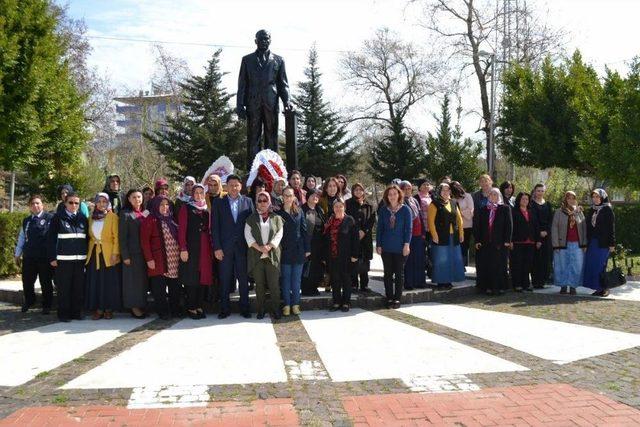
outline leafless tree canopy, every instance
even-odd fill
[[[154,93],[163,93],[180,94],[181,90],[179,84],[182,82],[191,74],[186,61],[182,58],[171,55],[168,51],[159,44],[154,44],[153,49],[155,57],[155,67],[151,82]]]
[[[401,40],[398,35],[386,28],[378,29],[373,38],[364,42],[362,49],[358,52],[351,52],[343,56],[340,61],[340,70],[342,79],[362,100],[362,105],[357,106],[358,113],[350,120],[361,120],[366,119],[391,123],[396,117],[402,119],[413,105],[438,91],[439,77],[441,70],[439,63],[419,50],[415,45]]]

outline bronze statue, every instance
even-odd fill
[[[270,33],[265,30],[260,30],[255,34],[256,51],[243,57],[239,74],[236,111],[240,119],[247,119],[247,167],[249,168],[257,152],[267,148],[278,152],[278,130],[279,98],[283,103],[285,111],[292,111],[293,107],[290,101],[290,95],[283,57],[273,54],[269,49],[271,38]],[[264,146],[261,148],[260,139],[264,133]]]

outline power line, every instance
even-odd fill
[[[229,48],[254,49],[256,46],[242,45],[237,45],[221,44],[201,42],[189,42],[166,40],[154,40],[138,38],[107,36],[83,35],[85,37],[92,39],[106,40],[132,42],[154,44],[163,44],[184,45],[193,46],[210,47]],[[282,50],[308,52],[310,49],[298,48],[290,48],[282,47],[277,50]],[[345,53],[350,52],[345,50],[317,49],[320,52]]]

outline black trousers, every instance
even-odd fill
[[[52,277],[53,279],[53,270],[47,259],[27,258],[23,258],[22,263],[22,277],[24,300],[25,305],[32,306],[36,301],[36,296],[34,288],[36,279],[39,278],[42,294],[42,305],[43,309],[50,309],[52,304],[53,290]]]
[[[350,260],[330,259],[328,263],[331,288],[334,305],[350,305],[350,301],[352,289],[352,271],[354,270],[353,265]]]
[[[85,260],[78,261],[57,261],[57,266],[55,269],[55,280],[57,289],[58,305],[57,315],[60,320],[79,319],[82,314],[83,299],[85,280]]]
[[[191,310],[202,309],[203,307],[206,286],[199,285],[197,286],[184,286],[186,297],[186,309]]]
[[[384,282],[386,298],[389,301],[399,301],[401,300],[404,283],[404,266],[406,262],[406,258],[401,254],[384,252],[383,250],[381,257],[383,262],[384,278]]]
[[[150,289],[153,296],[156,311],[160,316],[167,315],[178,316],[180,313],[180,289],[179,282],[177,278],[174,279],[163,276],[150,277]]]
[[[368,274],[370,270],[370,260],[359,259],[354,265],[351,272],[351,279],[352,289],[364,289],[368,287],[369,279]]]
[[[278,117],[279,113],[276,108],[263,105],[256,108],[247,109],[247,171],[251,166],[255,155],[262,149],[270,149],[278,153]],[[264,144],[261,148],[260,140],[264,132]]]
[[[472,228],[465,228],[463,229],[464,235],[464,242],[460,245],[462,251],[463,263],[465,267],[469,265],[469,250],[471,242],[472,232]]]
[[[478,283],[481,290],[490,290],[494,292],[506,290],[507,284],[507,280],[508,248],[503,245],[484,244],[478,253],[476,263]]]
[[[532,269],[535,250],[535,245],[531,244],[514,244],[514,247],[510,255],[510,264],[512,283],[514,289],[526,289],[530,287],[530,276]]]
[[[541,247],[534,251],[533,263],[532,282],[533,286],[543,286],[550,276],[553,253],[549,234],[547,237],[543,238]]]

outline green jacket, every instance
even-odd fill
[[[251,228],[251,233],[257,244],[261,246],[270,243],[275,236],[283,227],[283,221],[281,217],[272,213],[269,214],[269,222],[270,228],[268,242],[263,242],[259,224],[261,220],[258,213],[256,211],[247,218],[246,223]],[[248,273],[251,277],[254,268],[259,261],[262,254],[253,247],[248,247]],[[278,270],[280,267],[280,260],[281,250],[279,245],[268,252],[268,259]]]

